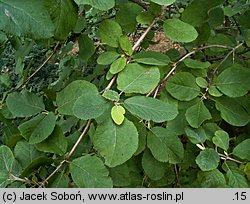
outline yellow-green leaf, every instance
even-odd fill
[[[114,106],[111,110],[111,116],[113,120],[117,125],[121,125],[124,120],[125,109],[121,106],[120,105],[118,106]]]

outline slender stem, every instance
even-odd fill
[[[200,51],[211,48],[222,48],[231,50],[227,56],[226,55],[226,59],[239,47],[244,43],[242,43],[240,44],[234,48],[229,46],[219,45],[209,45],[205,46],[195,49],[192,51],[182,56],[178,61],[174,63],[172,68],[164,78],[160,81],[158,85],[149,92],[146,96],[150,96],[151,95],[155,92],[157,91],[158,92],[165,82],[176,72],[177,66],[178,64],[194,54],[198,51]],[[225,60],[221,63],[222,64]],[[154,94],[157,95],[157,94],[158,93]]]
[[[231,50],[224,58],[217,66],[214,70],[213,73],[212,77],[209,81],[209,83],[203,94],[202,99],[206,99],[206,96],[209,90],[213,83],[214,79],[214,77],[216,73],[221,66],[228,58],[232,53],[233,55],[235,51],[245,43],[243,42],[241,43],[235,47],[231,49]],[[234,59],[233,60],[234,62]]]
[[[140,47],[139,46],[147,35],[154,25],[157,19],[157,16],[156,16],[146,30],[140,37],[136,43],[134,45],[132,49],[134,51],[138,48],[136,47]]]
[[[240,164],[244,164],[244,162],[242,162],[233,158],[230,157],[222,154],[220,153],[217,154],[222,158],[220,159],[233,161]]]
[[[116,75],[114,76],[113,77],[105,89],[104,89],[99,93],[104,93],[105,92],[111,88],[115,81],[117,76]]]
[[[61,162],[53,172],[40,184],[40,187],[44,187],[53,176],[60,170],[64,163],[68,162],[71,156],[72,156],[76,149],[79,144],[83,138],[86,134],[91,124],[91,120],[88,120],[88,121],[83,131],[79,137],[77,141],[66,158],[62,161]]]
[[[86,134],[90,126],[92,121],[91,122],[91,118],[90,121],[89,119],[82,133],[79,137],[77,141],[66,158],[67,162],[69,160],[72,155],[75,151],[77,147],[83,138]]]
[[[60,44],[58,41],[52,52],[49,56],[38,68],[38,69],[35,70],[25,81],[22,85],[22,86],[26,86],[29,82],[31,78],[35,76],[47,63],[53,56],[56,52]]]
[[[134,52],[140,45],[147,35],[154,25],[156,21],[158,16],[156,16],[152,21],[151,23],[146,30],[140,37],[134,45],[132,49],[133,51]],[[111,80],[107,87],[103,90],[100,92],[102,93],[110,89],[114,83],[116,79],[117,76],[115,75]],[[121,95],[123,92],[120,93],[120,94]]]

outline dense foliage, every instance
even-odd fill
[[[249,187],[250,181],[250,25],[250,0],[74,0],[0,0],[1,101],[0,110],[1,131],[0,142],[0,187]],[[151,49],[153,45],[161,44],[153,37],[163,32],[174,48]]]

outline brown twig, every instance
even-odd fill
[[[218,153],[218,154],[222,160],[228,160],[233,161],[239,164],[243,164],[246,162],[242,162],[233,158],[230,157],[222,154],[220,153]]]
[[[84,128],[83,132],[82,132],[74,146],[73,146],[71,150],[65,159],[62,161],[61,162],[53,172],[41,183],[39,187],[44,187],[53,176],[60,170],[64,163],[68,162],[71,156],[72,156],[76,149],[79,144],[83,138],[86,134],[91,124],[91,118],[87,123],[85,127]]]
[[[134,45],[132,49],[133,49],[134,52],[140,45],[144,39],[147,35],[154,25],[158,17],[157,15],[152,21],[151,23],[146,30],[137,41]]]
[[[146,30],[140,37],[137,41],[132,48],[133,53],[135,50],[136,52],[136,50],[140,45],[147,35],[154,25],[157,20],[158,16],[156,16],[152,21],[151,23]],[[114,83],[116,79],[117,76],[116,75],[114,76],[113,77],[105,89],[100,92],[102,93],[110,89]],[[123,92],[119,93],[122,94],[122,93]]]
[[[52,52],[46,60],[32,73],[25,81],[22,85],[22,86],[20,87],[25,86],[29,83],[30,79],[36,75],[47,63],[53,56],[56,52],[60,44],[58,41]]]
[[[178,64],[194,54],[198,51],[200,51],[211,48],[221,48],[228,49],[232,50],[229,52],[234,52],[235,50],[235,48],[229,46],[219,45],[208,45],[206,46],[205,46],[195,49],[192,51],[182,56],[178,61],[174,63],[172,68],[168,73],[159,83],[156,87],[149,92],[146,96],[150,96],[151,95],[155,92],[158,92],[153,95],[157,95],[159,90],[172,75],[176,72],[177,66]]]
[[[214,79],[214,77],[216,73],[223,63],[227,60],[230,55],[235,53],[236,50],[244,44],[244,42],[241,43],[236,46],[237,47],[231,48],[231,50],[224,58],[217,66],[214,70],[212,74],[212,78],[209,79],[209,83],[203,94],[202,99],[206,99],[206,96],[209,90],[213,83]],[[233,56],[233,60],[234,62],[234,58]]]

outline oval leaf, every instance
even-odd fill
[[[73,160],[70,164],[70,172],[72,176],[72,178],[76,185],[81,188],[110,188],[113,186],[111,178],[109,177],[109,173],[108,169],[104,166],[103,162],[98,157],[94,156],[83,156]]]
[[[66,153],[68,144],[67,140],[62,131],[60,127],[61,126],[56,126],[54,130],[50,136],[45,140],[40,143],[35,145],[38,150],[44,152],[52,153],[60,155],[62,155]]]
[[[197,165],[199,166],[202,171],[208,171],[213,170],[217,168],[219,164],[220,158],[218,154],[215,150],[211,149],[206,149],[202,151],[201,151],[199,155],[197,156],[196,161]]]
[[[131,158],[136,151],[138,147],[138,134],[136,128],[133,123],[125,119],[122,125],[118,126],[110,119],[107,119],[106,121],[97,127],[95,134],[93,143],[96,150],[103,156],[105,160],[105,164],[110,167],[114,167],[124,163]]]
[[[10,1],[6,0],[0,0],[0,17],[1,21],[0,25],[0,29],[7,33],[19,36],[28,36],[34,39],[45,39],[49,38],[53,36],[53,32],[55,28],[48,12],[44,5],[44,2],[36,0],[34,1],[25,0],[21,1],[15,0]]]
[[[121,55],[113,51],[108,51],[103,53],[98,57],[97,62],[98,64],[103,65],[108,65],[110,64],[118,58]]]
[[[169,37],[171,40],[179,42],[191,42],[195,40],[198,36],[198,33],[193,26],[182,21],[178,19],[169,19],[165,21],[163,27],[165,33],[167,37]]]
[[[56,123],[56,116],[54,115],[55,114],[51,112],[47,115],[41,115],[41,114],[33,118],[28,121],[21,124],[18,128],[25,139],[30,141],[29,142],[30,144],[34,144],[39,143],[46,139],[53,131]]]
[[[238,97],[243,96],[249,92],[250,88],[250,79],[249,81],[250,71],[246,68],[242,67],[239,65],[235,65],[225,70],[218,76],[214,85],[216,85],[219,90],[224,94],[230,97]]]
[[[75,80],[67,86],[60,92],[57,95],[56,100],[58,107],[58,112],[65,115],[74,115],[73,110],[74,103],[75,103],[77,99],[83,95],[88,94],[95,94],[97,95],[99,93],[98,90],[95,85],[94,85],[89,82],[82,80]]]
[[[151,129],[151,130],[148,134],[147,140],[147,144],[153,155],[158,161],[163,162],[168,162],[172,164],[180,163],[184,156],[184,150],[183,146],[181,142],[177,136],[166,129],[161,127],[155,127]]]
[[[250,161],[250,139],[247,139],[245,140],[236,146],[233,150],[233,154],[238,157],[242,159],[246,159],[246,160]]]
[[[152,98],[141,96],[136,96],[125,100],[124,104],[125,108],[129,110],[131,113],[136,115],[146,120],[151,120],[158,123],[171,120],[175,118],[177,116],[178,112],[177,108],[175,105],[169,104],[167,103],[154,98]]]
[[[196,82],[195,77],[191,74],[186,72],[182,72],[176,74],[167,81],[166,86],[167,91],[175,98],[182,101],[189,101],[195,98],[199,95],[200,89],[196,84]]]
[[[112,47],[118,47],[119,43],[119,39],[121,35],[122,37],[122,29],[118,23],[116,21],[112,20],[105,20],[100,24],[99,28],[99,32],[101,37],[101,40],[107,44],[108,45]]]
[[[156,67],[150,67],[150,68],[142,66],[136,63],[131,63],[133,64],[128,64],[125,69],[121,72],[119,74],[117,80],[117,88],[121,91],[127,93],[138,93],[145,94],[149,92],[152,89],[157,86],[157,85],[160,80],[160,73],[158,68]]]
[[[186,66],[194,69],[205,69],[211,66],[210,62],[202,62],[197,60],[193,60],[193,59],[188,58],[183,61]]]
[[[244,108],[233,99],[225,97],[221,97],[216,99],[216,109],[220,111],[221,115],[222,118],[227,122],[232,125],[237,126],[244,126],[250,122],[250,117],[249,115]]]
[[[41,98],[37,96],[33,93],[26,91],[22,92],[24,93],[18,93],[16,92],[9,94],[6,100],[6,101],[8,108],[13,115],[17,117],[27,117],[35,115],[45,110],[45,107],[43,102]]]
[[[151,152],[147,149],[146,149],[143,154],[142,161],[142,166],[145,173],[149,178],[153,180],[157,180],[161,179],[164,175],[165,174],[165,170],[164,163],[162,163],[157,160],[152,156]]]
[[[228,150],[229,146],[229,137],[228,133],[222,130],[219,130],[215,132],[215,136],[212,139],[213,143],[217,146],[221,148],[226,151]]]
[[[124,120],[125,109],[121,106],[117,106],[115,105],[111,110],[111,115],[113,120],[117,125],[121,125]]]
[[[165,66],[169,64],[170,60],[170,58],[166,55],[158,52],[150,51],[145,52],[144,50],[144,52],[140,52],[134,55],[133,54],[133,58],[136,62],[148,65]]]
[[[76,117],[82,119],[82,120],[86,120],[96,118],[103,114],[105,111],[107,106],[107,102],[101,95],[93,93],[87,93],[78,98],[75,102],[73,106],[73,112]]]
[[[192,128],[197,128],[206,120],[208,120],[212,118],[212,117],[209,111],[204,104],[203,101],[201,101],[187,109],[185,116],[190,126],[194,127]]]
[[[118,59],[113,62],[110,67],[110,73],[115,74],[119,73],[120,72],[125,68],[126,64],[126,58],[124,57],[122,57]]]

